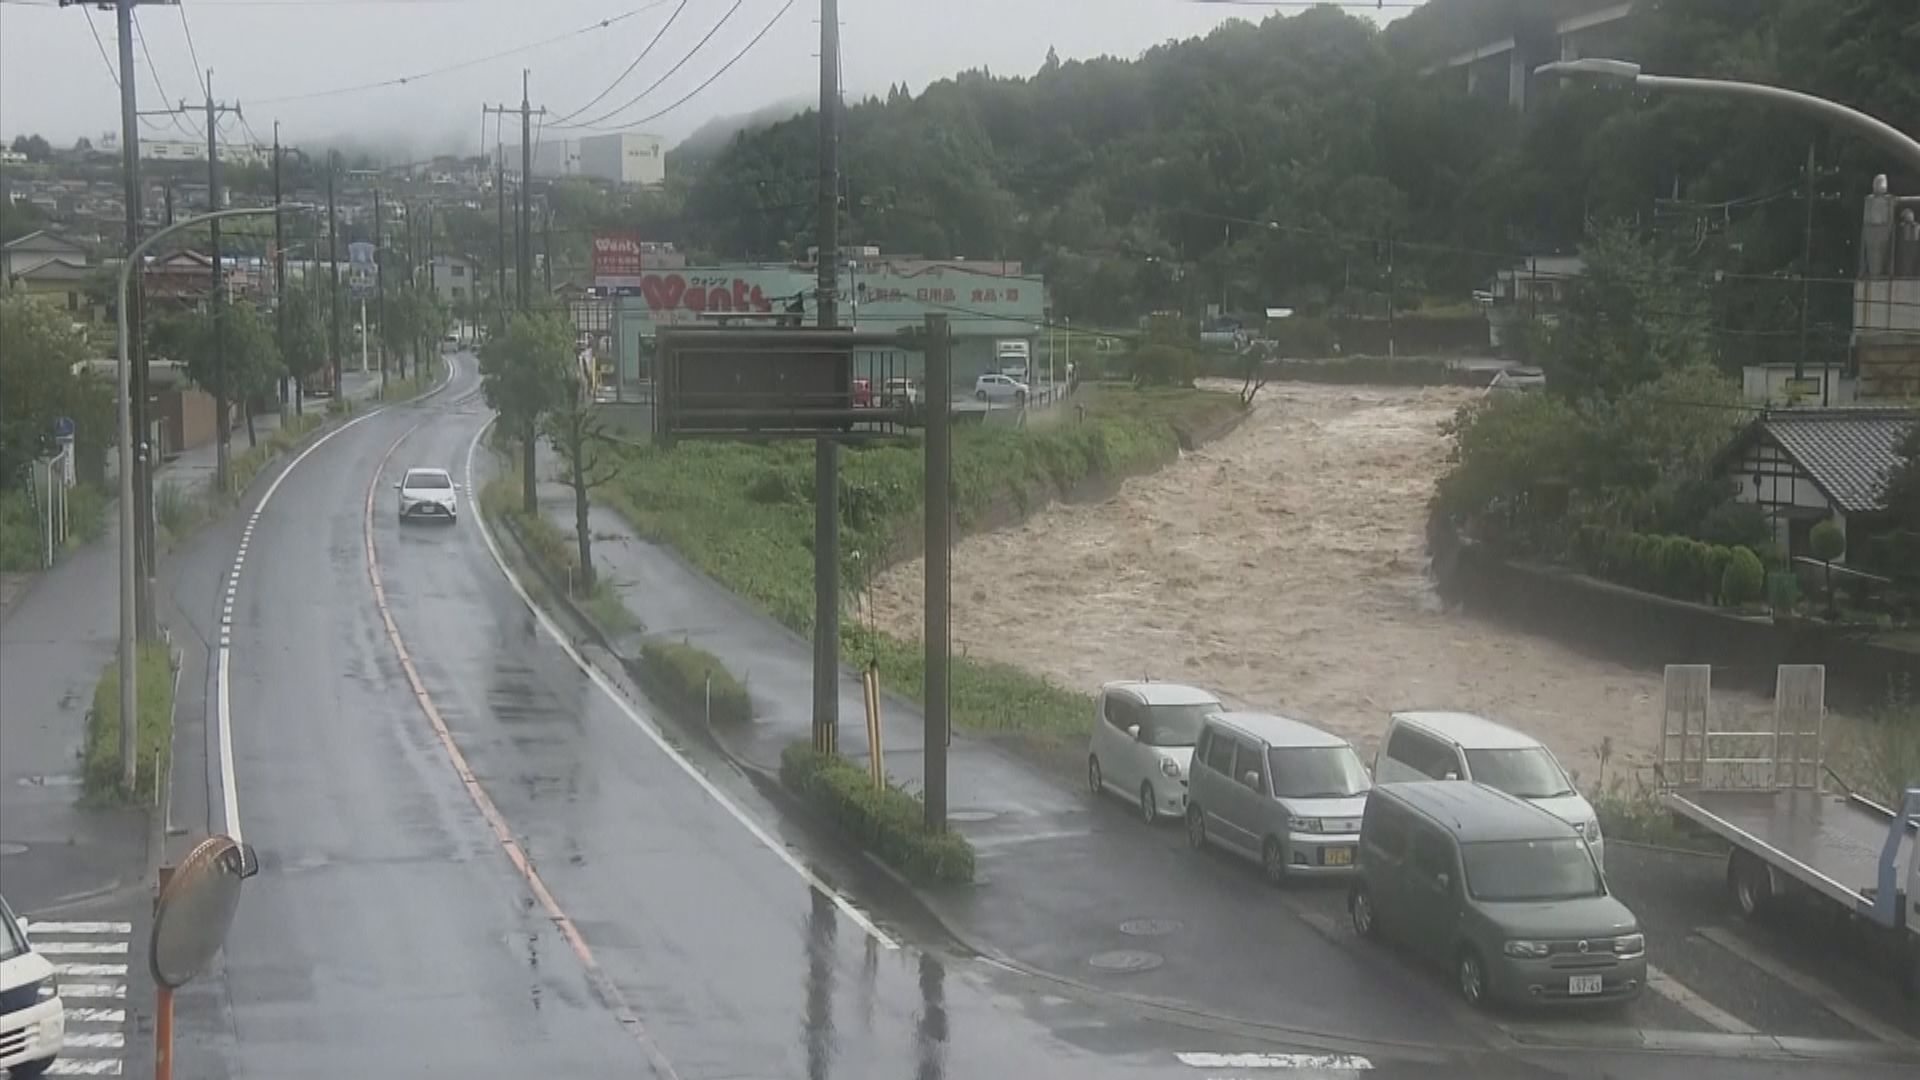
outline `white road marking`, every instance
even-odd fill
[[[558,647],[650,741],[745,829],[814,889],[820,892],[879,945],[891,951],[899,945],[844,895],[823,881],[726,794],[665,738],[654,723],[637,710],[601,671],[582,656],[542,608],[537,605],[507,563],[481,513],[476,513],[480,534],[495,563],[519,598]],[[495,421],[491,418],[476,431],[465,456],[469,491],[474,490],[474,457],[479,441]]]
[[[51,934],[130,934],[132,929],[130,922],[29,922],[27,929],[28,935]]]
[[[66,1022],[70,1025],[78,1023],[107,1023],[120,1024],[125,1022],[125,1013],[123,1009],[90,1007],[70,1008],[65,1009]],[[62,998],[66,996],[63,987]]]
[[[230,701],[231,601],[223,618],[217,661],[216,709],[225,833],[237,843],[242,841],[232,740]],[[282,483],[309,456],[340,434],[387,411],[382,407],[350,421],[317,439],[283,468],[264,492],[250,515],[248,529],[257,521]],[[245,558],[247,540],[243,538],[235,557],[228,581],[231,590],[238,587]]]
[[[46,956],[75,955],[125,955],[128,951],[128,944],[124,942],[70,941],[47,941],[34,943],[34,950]]]
[[[1914,1040],[1896,1027],[1880,1020],[1851,1003],[1824,982],[1805,974],[1762,952],[1733,932],[1717,927],[1706,927],[1696,931],[1700,936],[1813,1000],[1842,1020],[1881,1041],[1899,1045],[1914,1046]]]
[[[78,1075],[117,1076],[122,1074],[122,1062],[118,1059],[89,1059],[57,1058],[47,1071],[47,1075]]]
[[[120,1049],[124,1047],[124,1034],[120,1032],[97,1032],[75,1033],[70,1031],[66,1034],[64,1045],[66,1049]]]
[[[63,1000],[78,999],[82,1000],[97,999],[119,1000],[125,998],[126,990],[125,985],[104,983],[82,983],[62,982],[60,986],[60,995]]]
[[[1182,1052],[1175,1055],[1182,1064],[1197,1068],[1266,1069],[1297,1069],[1367,1071],[1373,1068],[1371,1061],[1363,1056],[1347,1054],[1275,1053],[1230,1053]]]
[[[1689,988],[1673,979],[1662,970],[1650,964],[1647,968],[1648,990],[1667,999],[1716,1029],[1731,1034],[1746,1035],[1759,1034],[1757,1029],[1707,1001]]]
[[[127,973],[127,964],[77,963],[55,963],[54,968],[56,974],[63,976],[102,977],[115,976],[124,977]]]

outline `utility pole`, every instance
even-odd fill
[[[924,825],[928,831],[943,832],[947,825],[947,750],[950,738],[950,658],[951,458],[949,394],[929,395],[924,451],[925,469],[923,666],[924,670],[923,785]],[[926,372],[929,385],[944,386],[951,377],[949,321],[945,313],[926,316]]]
[[[498,208],[497,213],[497,291],[496,302],[504,313],[507,293],[506,280],[506,221],[503,146],[496,142],[496,188]]]
[[[231,418],[224,350],[222,308],[226,301],[224,294],[224,262],[222,254],[220,221],[216,219],[208,223],[212,282],[210,309],[213,321],[213,390],[216,408],[216,486],[223,492],[228,491],[230,454]],[[240,105],[217,105],[211,93],[213,71],[209,68],[205,77],[204,123],[206,128],[208,180],[208,212],[215,212],[223,208],[219,186],[218,133],[217,118],[222,113],[241,114]],[[190,109],[183,102],[175,109],[159,110],[157,114],[186,114]]]
[[[547,297],[551,298],[553,290],[552,277],[551,233],[552,211],[551,206],[544,207],[542,220],[543,262],[544,288]]]
[[[274,263],[276,306],[276,340],[284,356],[286,340],[286,269],[283,215],[277,212],[274,216]],[[282,202],[282,151],[279,139],[279,121],[274,121],[273,170],[274,205],[277,211]],[[280,383],[280,403],[284,420],[285,408],[290,402],[289,379],[283,371]]]
[[[386,343],[384,336],[386,322],[384,258],[385,248],[385,237],[383,229],[383,206],[380,188],[376,185],[374,191],[374,213],[373,256],[375,275],[377,317],[381,328],[379,347],[381,389],[384,397],[388,379],[388,361]],[[370,330],[363,316],[362,325],[363,342],[370,337]]]
[[[1822,193],[1818,186],[1820,179],[1837,175],[1838,169],[1831,167],[1822,169],[1817,165],[1815,144],[1810,141],[1805,164],[1805,202],[1803,252],[1801,272],[1802,286],[1801,318],[1799,352],[1795,360],[1794,377],[1797,381],[1803,378],[1809,347],[1810,321],[1810,288],[1813,275],[1812,251],[1814,239],[1814,209],[1817,201],[1830,201],[1838,198],[1837,193]],[[1823,406],[1829,403],[1831,373],[1824,363],[1821,377]]]
[[[530,305],[531,245],[530,191],[531,187],[532,145],[531,121],[536,112],[544,117],[545,107],[536,110],[530,105],[529,90],[530,71],[523,69],[523,101],[517,109],[504,105],[483,106],[483,115],[518,113],[521,121],[521,169],[514,234],[515,250],[515,284],[516,308],[526,311]],[[496,142],[497,184],[500,190],[499,211],[501,221],[500,284],[503,305],[505,294],[505,205],[503,148]]]
[[[1389,358],[1396,356],[1395,338],[1395,300],[1394,253],[1395,238],[1390,232],[1387,244],[1387,301]]]
[[[839,629],[838,444],[827,437],[815,442],[815,521],[814,564],[815,594],[813,698],[812,720],[814,748],[824,753],[837,753],[839,686]],[[817,325],[822,328],[837,327],[838,211],[839,175],[839,29],[836,0],[821,0],[818,215],[817,290]],[[927,394],[930,411],[941,410],[951,395],[944,383],[929,382]]]
[[[340,288],[337,245],[337,223],[335,193],[335,176],[337,169],[336,151],[329,150],[327,160],[327,193],[328,207],[327,224],[328,238],[327,242],[331,284],[329,300],[330,350],[332,364],[332,390],[334,399],[338,402],[343,392],[343,385],[340,335],[341,331]]]
[[[137,277],[127,300],[131,357],[129,425],[136,436],[132,471],[135,511],[134,543],[140,588],[136,608],[140,636],[151,638],[159,632],[153,608],[154,549],[151,463],[156,454],[150,444],[148,359],[142,343],[142,281]],[[125,234],[125,251],[131,253],[140,241],[142,202],[139,178],[139,135],[133,43],[133,9],[142,0],[107,0],[96,5],[114,9],[117,39]],[[58,0],[61,7],[74,6],[82,0]]]

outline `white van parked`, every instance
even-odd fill
[[[1381,750],[1375,758],[1374,779],[1378,784],[1431,780],[1463,780],[1488,786],[1534,803],[1579,829],[1604,869],[1604,842],[1595,812],[1548,749],[1533,737],[1483,717],[1467,713],[1440,711],[1408,711],[1392,713]]]
[[[1189,770],[1195,744],[1206,717],[1225,708],[1210,692],[1178,683],[1145,681],[1117,681],[1102,685],[1089,743],[1088,782],[1093,795],[1111,791],[1137,799],[1142,819],[1150,825],[1165,817],[1180,819],[1186,813]]]
[[[33,950],[23,924],[2,897],[0,900],[0,982],[0,1067],[12,1078],[36,1077],[47,1071],[64,1046],[65,1015],[53,964]]]

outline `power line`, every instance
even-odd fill
[[[540,48],[607,28],[660,6],[670,0],[654,0],[649,3],[561,34],[519,46],[416,73],[393,77],[370,82],[301,93],[256,99],[256,105],[309,100],[409,84]]]
[[[618,76],[590,100],[578,108],[556,119],[556,125],[562,125],[602,100],[643,62],[687,7],[691,0],[681,0],[669,18],[654,35],[646,46]]]
[[[783,6],[763,28],[738,52],[719,69],[680,99],[650,115],[631,122],[625,126],[629,128],[648,123],[669,113],[688,102],[721,77],[736,64],[764,38],[793,5],[796,0],[788,0]]]
[[[157,65],[152,58],[144,33],[139,24],[136,11],[130,18],[130,23],[147,62],[147,69],[163,104],[174,100],[166,90],[158,75]],[[175,129],[190,138],[197,138],[199,134],[185,125],[177,114],[170,114],[169,118]]]
[[[198,56],[188,17],[184,0],[176,0],[175,4],[187,43],[197,82],[201,89],[203,98],[211,96],[204,72],[207,70],[202,64]]]
[[[738,11],[745,0],[735,0],[733,5],[700,40],[674,65],[645,89],[624,103],[593,119],[575,124],[559,125],[564,127],[597,130],[593,126],[604,122],[638,103],[691,60]]]

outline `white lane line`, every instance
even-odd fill
[[[233,750],[230,700],[231,602],[223,616],[217,658],[216,709],[220,755],[220,772],[225,833],[237,843],[243,840],[239,811]],[[304,460],[334,438],[384,412],[384,406],[352,420],[317,439],[283,468],[263,493],[251,514],[249,527],[257,521],[280,486]],[[240,581],[248,542],[243,538],[233,563],[228,581],[231,588],[237,588]]]
[[[124,1034],[119,1032],[93,1032],[81,1033],[67,1032],[64,1042],[65,1049],[120,1049],[124,1047]]]
[[[55,973],[62,976],[105,977],[124,977],[127,973],[127,964],[93,963],[55,963],[54,967]]]
[[[1711,1003],[1689,988],[1675,980],[1661,969],[1649,964],[1647,968],[1648,990],[1667,999],[1709,1025],[1729,1034],[1746,1035],[1758,1034],[1758,1029]]]
[[[112,955],[126,955],[128,951],[128,942],[64,941],[49,941],[34,943],[34,950],[47,956]]]
[[[72,1075],[117,1076],[122,1074],[122,1062],[118,1059],[87,1059],[57,1058],[47,1071],[47,1075]]]
[[[28,922],[27,931],[30,935],[47,934],[130,934],[132,929],[130,922]]]
[[[125,1020],[125,1009],[88,1007],[78,1008],[70,1008],[65,1009],[66,1024],[87,1023],[101,1023],[122,1024]],[[66,996],[63,989],[62,998]]]
[[[830,898],[831,902],[880,946],[891,951],[899,945],[843,894],[828,885],[727,795],[664,737],[655,724],[635,708],[601,671],[582,656],[541,607],[537,605],[508,565],[475,501],[475,516],[481,536],[495,563],[511,587],[554,643],[650,741],[745,829],[816,891]],[[474,457],[479,441],[493,424],[492,417],[477,430],[467,449],[466,464],[469,492],[474,488]]]
[[[60,995],[63,1000],[90,1000],[94,999],[115,1000],[125,999],[126,987],[120,984],[98,983],[82,983],[62,982],[60,986]]]
[[[1911,1047],[1915,1041],[1904,1032],[1859,1008],[1825,983],[1801,972],[1762,952],[1736,934],[1718,927],[1706,927],[1696,931],[1700,936],[1724,949],[1743,961],[1813,1000],[1840,1019],[1881,1041]]]
[[[1283,1053],[1230,1053],[1182,1052],[1175,1055],[1182,1064],[1197,1068],[1256,1069],[1295,1069],[1365,1071],[1373,1069],[1371,1061],[1363,1056],[1346,1054]]]

